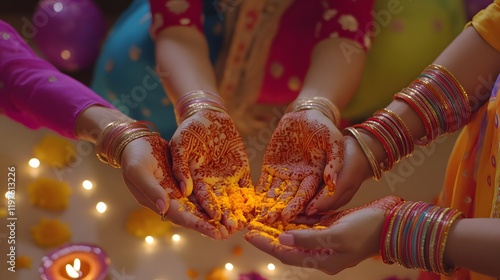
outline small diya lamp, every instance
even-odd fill
[[[39,268],[40,275],[42,280],[104,280],[108,273],[110,262],[110,260],[104,250],[97,246],[88,244],[70,244],[57,248],[42,258],[42,262]]]

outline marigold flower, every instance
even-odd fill
[[[40,207],[44,209],[56,211],[66,209],[69,203],[69,197],[71,193],[71,189],[66,182],[62,182],[54,179],[48,178],[39,178],[34,181],[28,186],[28,191],[30,198],[31,203],[36,206]]]
[[[45,247],[54,247],[62,244],[70,240],[71,236],[71,232],[67,224],[64,223],[57,219],[52,219],[42,218],[38,224],[32,227],[32,236],[34,241],[38,246]]]

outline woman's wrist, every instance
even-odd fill
[[[78,139],[85,140],[91,142],[95,144],[102,133],[107,126],[111,123],[115,121],[128,121],[132,122],[134,120],[115,109],[110,108],[97,105],[94,105],[87,108],[80,113],[77,119],[75,127],[75,132]]]
[[[289,104],[285,112],[285,113],[294,112],[305,110],[312,110],[310,109],[316,110],[320,112],[332,121],[334,125],[338,127],[340,124],[341,119],[340,118],[340,111],[337,106],[336,106],[328,99],[324,97],[312,97],[306,98],[300,97],[296,99],[296,100]]]
[[[199,90],[194,90],[196,91],[191,91],[183,95],[174,106],[174,109],[177,123],[180,124],[186,119],[192,116],[198,112],[204,110],[209,110],[216,111],[222,113],[226,113],[227,111],[225,106],[224,101],[220,96],[215,93],[209,91]]]
[[[426,131],[425,126],[423,121],[416,111],[411,108],[411,106],[404,102],[399,100],[395,100],[386,107],[386,108],[392,111],[398,115],[407,126],[410,131],[412,136],[413,136],[413,140],[418,140],[426,135]]]

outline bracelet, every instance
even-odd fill
[[[206,110],[206,109],[223,113],[227,111],[224,105],[224,102],[222,98],[216,94],[208,91],[196,90],[187,93],[183,95],[175,105],[174,110],[177,123],[178,124],[202,110]]]
[[[113,167],[118,168],[121,166],[121,155],[126,146],[132,141],[142,137],[155,136],[159,136],[159,134],[156,130],[156,128],[152,123],[144,121],[116,121],[107,125],[103,130],[96,143],[96,156],[101,162],[109,164]]]
[[[343,130],[343,134],[346,135],[348,134],[353,136],[361,147],[364,153],[368,160],[373,173],[373,176],[376,181],[380,180],[380,179],[382,175],[381,168],[372,152],[369,148],[366,142],[355,128],[351,127],[348,127]]]
[[[464,214],[455,209],[439,207],[425,202],[411,202],[407,201],[395,207],[386,218],[382,230],[382,235],[380,239],[380,253],[384,263],[390,264],[397,263],[407,268],[426,270],[436,273],[449,276],[456,272],[459,268],[444,263],[444,253],[449,232],[453,224],[458,220],[464,218]]]
[[[287,106],[285,113],[294,112],[305,110],[309,110],[314,109],[319,111],[333,122],[336,127],[339,127],[341,119],[340,118],[340,111],[337,106],[334,105],[331,101],[326,98],[322,97],[313,97],[311,98],[301,98],[296,100]]]
[[[425,68],[419,76],[407,87],[402,89],[399,93],[395,94],[394,99],[398,99],[402,100],[408,104],[417,112],[424,124],[426,130],[426,134],[425,138],[414,141],[418,145],[427,145],[437,138],[445,134],[452,133],[458,130],[466,124],[470,119],[472,114],[472,110],[469,98],[464,88],[452,73],[444,67],[436,64],[432,64]]]

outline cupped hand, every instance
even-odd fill
[[[360,207],[330,214],[324,215],[314,225],[298,224],[284,224],[280,222],[270,225],[266,225],[256,222],[252,222],[249,227],[250,231],[245,236],[246,240],[259,249],[275,257],[285,264],[302,267],[314,268],[331,275],[336,274],[346,268],[351,267],[368,258],[377,254],[379,246],[381,232],[386,217],[389,211],[404,201],[400,197],[389,196]]]
[[[150,136],[137,139],[128,144],[122,153],[121,162],[125,184],[137,201],[142,205],[160,214],[162,218],[166,218],[172,222],[181,226],[195,230],[214,239],[223,239],[228,238],[229,234],[226,228],[218,222],[212,221],[201,206],[182,195],[172,176],[168,145],[167,141],[158,136]]]
[[[299,213],[303,212],[305,207],[316,193],[319,187],[324,185],[330,196],[335,192],[337,173],[342,168],[344,147],[342,135],[330,119],[317,110],[304,110],[306,111],[291,112],[284,115],[273,134],[264,156],[261,178],[256,187],[256,193],[263,197],[260,209],[260,220],[265,223],[271,223],[279,219],[286,222],[295,218]]]
[[[337,178],[335,195],[331,195],[328,189],[321,189],[309,203],[306,208],[306,212],[324,212],[337,209],[347,204],[354,196],[364,181],[370,179],[373,175],[370,165],[363,151],[355,139],[349,136],[344,136],[344,144],[345,150],[344,154],[345,160]]]
[[[185,196],[196,200],[213,221],[222,223],[227,229],[230,234],[242,230],[246,225],[254,209],[254,191],[250,176],[250,170],[248,158],[243,142],[230,117],[226,113],[208,110],[202,110],[182,122],[175,133],[171,140],[171,149],[174,175],[180,185],[181,190]]]

